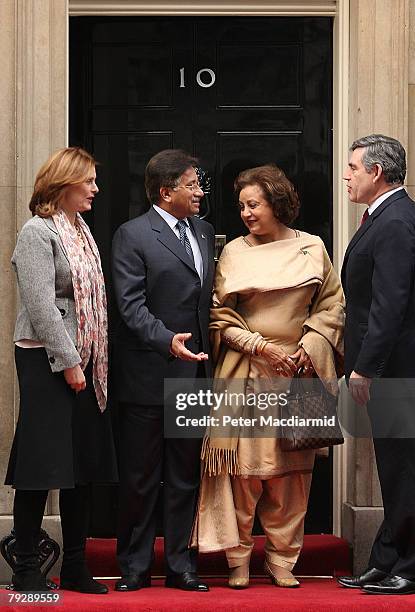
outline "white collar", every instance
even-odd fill
[[[156,212],[164,219],[171,229],[175,228],[179,219],[175,217],[170,213],[164,209],[154,204],[153,203],[153,207]],[[187,218],[183,218],[185,219],[182,219],[186,224],[189,228],[190,227],[189,222]]]
[[[398,187],[388,191],[384,193],[380,196],[368,207],[368,212],[370,216],[378,207],[383,202],[393,194],[400,190],[404,189],[403,185],[399,185]]]

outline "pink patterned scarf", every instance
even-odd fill
[[[93,383],[100,411],[105,411],[107,397],[108,352],[107,345],[107,307],[105,285],[99,252],[88,226],[78,212],[75,223],[84,243],[84,249],[79,243],[79,238],[76,227],[72,226],[64,212],[60,210],[52,217],[62,242],[69,261],[72,279],[77,320],[78,324],[77,349],[81,358],[81,367],[83,371],[88,364],[92,351],[93,365]]]

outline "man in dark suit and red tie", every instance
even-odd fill
[[[181,150],[168,149],[160,152],[149,161],[145,173],[146,193],[152,206],[147,213],[122,225],[115,234],[113,244],[113,281],[121,322],[115,345],[115,377],[120,410],[120,493],[117,554],[122,576],[114,588],[119,591],[132,591],[150,585],[150,573],[156,529],[155,509],[161,482],[163,480],[164,538],[166,586],[199,592],[208,591],[207,585],[200,581],[196,573],[196,552],[188,548],[198,495],[201,439],[164,439],[163,387],[165,378],[182,378],[209,377],[211,373],[208,343],[209,311],[214,271],[214,231],[210,224],[196,217],[203,194],[195,170],[198,161]]]
[[[384,518],[373,545],[367,570],[358,576],[338,578],[344,587],[362,588],[364,592],[374,594],[415,594],[415,441],[414,437],[415,401],[411,392],[395,393],[396,389],[410,389],[415,375],[415,205],[403,187],[406,173],[406,156],[403,146],[395,139],[375,134],[357,140],[352,144],[349,164],[344,176],[351,202],[368,204],[368,208],[346,251],[342,272],[342,280],[346,298],[345,350],[345,370],[351,395],[358,406],[367,405],[372,427],[376,459],[384,507]]]

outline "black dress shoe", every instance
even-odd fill
[[[389,595],[396,595],[415,594],[415,582],[398,576],[389,576],[381,581],[363,585],[363,591],[370,594]]]
[[[378,569],[374,568],[370,568],[361,574],[356,576],[342,576],[337,579],[338,583],[345,587],[352,588],[361,588],[367,584],[381,581],[387,577],[388,573]]]
[[[196,573],[184,572],[185,573],[172,575],[166,577],[165,586],[169,588],[175,588],[190,591],[205,592],[209,591],[208,585],[200,580]]]
[[[115,590],[122,592],[139,590],[139,589],[151,586],[151,578],[150,574],[131,574],[120,577],[122,579],[117,580],[115,584]]]

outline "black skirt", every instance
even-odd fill
[[[63,372],[53,373],[50,368],[47,354],[44,348],[22,348],[15,346],[15,358],[20,390],[20,412],[10,456],[5,482],[17,489],[33,490],[71,488],[78,484],[117,482],[116,457],[112,432],[110,411],[100,412],[93,387],[91,360],[85,371],[87,385],[85,390],[77,394],[66,383]]]

